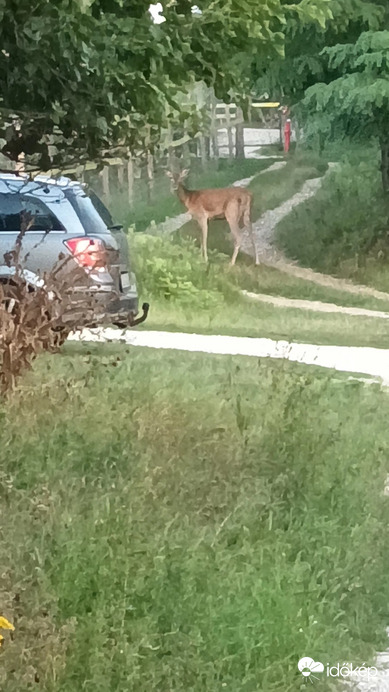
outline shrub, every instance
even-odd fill
[[[276,230],[276,236],[279,243],[289,256],[300,261],[304,265],[326,271],[335,270],[344,259],[357,256],[358,262],[372,250],[379,240],[385,239],[388,226],[388,204],[380,190],[380,175],[376,159],[369,157],[358,159],[354,158],[344,163],[327,177],[317,195],[295,209],[281,221]]]
[[[9,281],[0,284],[0,392],[4,393],[12,390],[18,377],[29,367],[36,356],[43,351],[54,352],[60,348],[69,333],[89,324],[97,317],[100,309],[92,295],[77,293],[77,304],[74,297],[74,285],[84,285],[86,280],[85,271],[78,267],[71,269],[67,266],[69,258],[59,257],[57,264],[53,270],[37,281],[23,266],[23,261],[20,257],[23,235],[28,229],[31,219],[26,219],[13,249],[4,256],[4,260],[9,269]]]
[[[221,262],[225,266],[225,257],[216,251],[209,251],[210,264],[206,265],[203,260],[200,253],[193,240],[182,238],[177,234],[174,238],[170,235],[133,234],[131,236],[131,242],[135,249],[136,272],[141,291],[149,296],[175,302],[180,305],[201,308],[212,308],[225,298],[227,294],[234,294],[234,289],[228,283],[220,269]]]

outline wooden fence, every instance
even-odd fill
[[[221,131],[227,134],[227,146],[223,146],[223,155],[231,159],[235,156],[244,156],[244,119],[242,110],[236,103],[224,104],[211,98],[207,108],[209,126],[206,132],[200,132],[193,137],[187,134],[175,138],[172,131],[165,131],[156,154],[148,153],[142,160],[133,158],[128,151],[126,157],[107,158],[103,169],[98,173],[98,165],[92,161],[78,168],[67,169],[63,173],[77,176],[82,181],[97,183],[106,201],[111,201],[111,191],[119,189],[124,194],[129,205],[133,205],[136,194],[137,182],[141,179],[147,184],[141,188],[149,201],[153,196],[156,173],[163,168],[172,167],[179,159],[187,165],[193,157],[199,160],[203,166],[210,160],[219,158],[221,154],[218,135]],[[249,107],[248,121],[252,121],[255,111],[261,115],[260,120],[264,123],[263,111],[279,113],[279,103],[252,100]]]
[[[191,159],[195,158],[204,166],[210,160],[217,159],[221,156],[232,159],[235,155],[244,157],[244,129],[245,121],[242,110],[234,103],[229,104],[215,103],[209,114],[210,127],[207,132],[199,132],[194,138],[187,134],[174,138],[173,132],[166,132],[155,155],[149,154],[142,160],[135,160],[129,155],[127,159],[114,158],[106,160],[106,165],[99,175],[102,193],[108,202],[111,197],[111,188],[115,189],[119,187],[126,195],[129,205],[133,204],[136,194],[137,182],[140,178],[147,183],[144,189],[149,200],[153,197],[156,176],[162,168],[170,168],[175,165],[178,159],[185,165],[189,165]],[[275,113],[279,112],[279,103],[254,101],[250,104],[249,115],[249,122],[253,120],[253,113],[261,114],[269,108]],[[80,176],[88,180],[88,171],[96,171],[98,165],[91,163],[85,166]],[[219,145],[219,132],[224,132],[227,136],[227,147]],[[259,119],[259,127],[264,127],[264,115]],[[278,114],[274,120],[278,122]]]

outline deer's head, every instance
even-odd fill
[[[189,169],[186,169],[178,173],[174,173],[171,171],[166,171],[167,178],[168,177],[171,181],[171,191],[176,192],[180,186],[189,174]]]

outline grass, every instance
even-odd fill
[[[300,264],[376,287],[385,291],[389,291],[389,273],[388,264],[389,250],[387,233],[389,209],[387,200],[382,192],[382,188],[376,148],[366,146],[350,148],[340,159],[340,167],[328,175],[321,188],[315,196],[297,207],[277,225],[276,236],[278,243],[291,258],[298,260]]]
[[[267,172],[255,178],[251,183],[249,187],[254,196],[253,211],[253,220],[258,219],[265,211],[276,207],[296,193],[307,179],[320,176],[324,173],[327,167],[327,163],[311,152],[303,152],[290,156],[284,168],[280,170]],[[217,220],[210,222],[209,230],[209,247],[228,254],[232,254],[232,244],[229,234],[228,224],[224,221]],[[178,232],[185,238],[193,238],[199,241],[200,233],[196,222],[189,222]],[[189,187],[194,186],[190,180]]]
[[[250,258],[242,256],[232,274],[234,283],[242,289],[256,293],[262,293],[289,298],[328,302],[347,307],[358,307],[382,311],[389,311],[389,300],[378,299],[363,295],[353,294],[346,291],[322,286],[309,281],[300,279],[282,272],[275,268],[266,266],[254,267]],[[387,290],[389,295],[389,284],[381,290]]]
[[[149,300],[152,306],[144,329],[208,333],[291,340],[309,343],[363,346],[389,348],[389,325],[387,320],[372,318],[304,311],[297,309],[274,307],[268,304],[253,301],[241,295],[241,289],[295,298],[319,300],[352,306],[389,311],[389,302],[327,289],[283,274],[275,270],[242,261],[233,269],[229,268],[226,256],[212,251],[210,265],[205,267],[198,250],[191,241],[185,241],[178,236],[175,241],[169,236],[152,236],[133,234],[131,239],[142,300]]]
[[[367,257],[365,261],[365,266],[357,267],[355,261],[351,260],[342,262],[339,268],[339,274],[356,282],[364,283],[364,284],[372,286],[382,291],[389,292],[389,269],[388,256],[381,259],[376,257]]]
[[[387,648],[389,541],[389,503],[383,492],[389,466],[388,395],[375,384],[367,387],[340,374],[279,361],[133,348],[118,344],[97,345],[69,343],[58,356],[42,356],[9,401],[0,403],[1,613],[16,625],[14,640],[7,638],[1,650],[0,688],[12,692],[27,692],[35,686],[44,692],[256,692],[302,692],[307,686],[296,666],[303,655],[333,665],[345,661],[373,663],[375,651]],[[243,258],[232,272],[220,245],[210,253],[211,263],[206,269],[192,240],[132,234],[140,291],[153,304],[146,328],[271,337],[320,343],[388,346],[387,321],[275,308],[243,299],[238,289],[386,309],[386,302],[324,289],[264,267],[255,268]],[[325,165],[295,158],[277,176],[267,173],[258,178],[258,205],[276,205],[308,176],[322,173]],[[329,692],[334,689],[323,674],[315,689]]]
[[[261,145],[256,151],[256,153],[268,156],[283,156],[284,152],[283,146],[278,143],[273,143],[275,144]]]
[[[115,211],[115,215],[127,227],[134,227],[138,231],[144,231],[153,221],[157,224],[164,221],[168,217],[173,217],[185,211],[176,196],[171,193],[169,181],[162,170],[156,176],[154,183],[154,191],[151,199],[149,199],[146,181],[137,181],[135,200],[133,208],[129,210],[127,198],[125,193],[116,193],[110,201],[110,205]],[[198,161],[194,161],[191,165],[191,183],[197,187],[222,187],[230,185],[237,180],[252,176],[271,165],[272,160],[257,160],[253,159],[241,160],[229,160],[221,159],[217,161],[209,161],[206,168],[202,169]]]
[[[41,358],[21,389],[1,412],[0,440],[2,513],[1,551],[3,612],[16,622],[15,640],[2,648],[2,679],[10,692],[26,692],[37,677],[44,692],[112,692],[187,691],[272,692],[306,689],[296,665],[300,657],[307,654],[324,661],[371,661],[374,651],[385,646],[384,626],[388,623],[388,503],[382,492],[387,470],[389,398],[374,386],[365,388],[357,383],[339,386],[326,376],[315,377],[303,367],[247,359],[133,349],[71,346],[59,357]],[[318,690],[331,689],[325,682],[315,682]]]
[[[295,308],[286,308],[274,307],[268,304],[244,299],[234,304],[221,304],[215,308],[191,310],[183,306],[169,305],[161,301],[152,302],[149,318],[144,326],[145,329],[154,330],[226,335],[291,341],[314,344],[373,347],[389,349],[389,325],[388,320],[347,315],[306,311]]]

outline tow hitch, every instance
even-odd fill
[[[145,302],[142,306],[142,313],[143,313],[140,317],[136,318],[134,318],[132,312],[130,315],[128,321],[128,325],[129,327],[133,327],[138,325],[144,322],[147,318],[149,310],[149,304]]]

